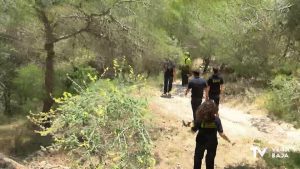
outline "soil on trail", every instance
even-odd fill
[[[259,156],[255,158],[251,149],[255,145],[261,148],[265,147],[277,149],[294,149],[299,150],[300,136],[300,130],[294,129],[291,125],[286,123],[273,121],[264,114],[258,113],[259,110],[252,110],[246,105],[242,108],[233,107],[228,104],[222,102],[220,106],[219,112],[225,134],[234,142],[237,143],[233,146],[226,142],[218,136],[218,141],[219,141],[215,163],[215,168],[248,168],[251,166],[264,165],[263,161]],[[156,168],[161,169],[188,169],[192,168],[196,134],[190,132],[190,128],[183,127],[182,120],[188,121],[192,121],[192,112],[190,102],[190,96],[184,97],[184,88],[179,85],[175,85],[172,97],[170,98],[162,98],[158,92],[156,97],[151,103],[152,112],[154,112],[156,128],[158,129],[154,137],[155,153],[157,164]],[[202,165],[205,169],[205,163],[203,159]]]

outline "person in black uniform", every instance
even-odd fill
[[[163,69],[164,67],[164,92],[162,96],[170,96],[170,91],[172,90],[172,86],[173,80],[175,81],[176,72],[175,71],[175,66],[172,62],[172,61],[168,59],[164,64]]]
[[[222,93],[224,88],[223,87],[224,82],[222,77],[219,74],[219,69],[215,67],[213,69],[213,74],[208,80],[208,87],[209,95],[209,99],[214,101],[217,106],[218,108],[219,106],[220,98],[220,94]]]
[[[201,165],[205,150],[207,151],[205,159],[206,163],[206,169],[213,169],[214,167],[214,159],[215,159],[218,142],[217,137],[217,132],[218,132],[220,136],[230,143],[232,143],[231,142],[228,137],[224,134],[221,121],[219,117],[216,115],[217,111],[217,107],[215,103],[211,100],[207,100],[209,101],[206,101],[198,107],[196,114],[196,119],[194,123],[194,126],[191,128],[193,132],[198,132],[196,139],[196,145],[194,157],[194,169],[201,169]]]
[[[188,82],[188,87],[185,93],[186,96],[188,94],[190,90],[192,90],[191,93],[192,93],[191,98],[191,104],[193,112],[193,120],[195,120],[195,114],[198,107],[199,106],[201,105],[203,96],[205,90],[205,99],[208,100],[208,97],[207,84],[206,80],[202,78],[200,78],[200,73],[197,69],[196,71],[193,71],[194,79],[190,80],[189,84]]]

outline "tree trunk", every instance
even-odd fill
[[[44,80],[45,85],[46,95],[43,102],[43,112],[49,112],[54,102],[53,98],[52,100],[52,95],[54,87],[54,60],[55,54],[54,50],[55,38],[51,24],[44,10],[45,9],[36,8],[39,18],[43,24],[44,25],[45,41],[44,49],[46,50],[47,54],[45,65],[45,82]]]
[[[12,115],[11,106],[11,94],[9,89],[7,87],[4,91],[4,105],[5,111],[4,109],[5,115],[10,116]]]
[[[51,108],[54,103],[54,101],[52,98],[52,96],[54,88],[54,62],[55,54],[54,47],[55,43],[61,40],[63,40],[76,36],[76,35],[89,30],[90,24],[92,20],[90,16],[87,22],[86,26],[72,33],[56,38],[55,37],[52,24],[48,17],[44,8],[38,4],[35,8],[37,12],[38,16],[40,20],[43,24],[44,26],[45,40],[45,44],[44,49],[46,50],[47,54],[46,61],[45,66],[46,64],[45,77],[45,84],[46,96],[44,100],[43,110],[41,111],[46,112],[50,111]],[[105,15],[108,13],[104,13]]]
[[[52,42],[51,44],[47,44],[45,45],[45,49],[47,52],[46,64],[45,77],[45,84],[46,96],[44,99],[43,103],[44,103],[42,112],[49,112],[54,102],[52,98],[52,95],[54,87],[54,60],[55,54],[54,49],[54,45]]]

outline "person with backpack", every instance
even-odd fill
[[[218,142],[217,136],[217,132],[224,139],[230,143],[232,142],[229,139],[224,133],[221,121],[219,117],[217,115],[217,107],[215,103],[211,100],[207,100],[198,107],[196,114],[196,118],[194,122],[194,126],[190,129],[194,132],[198,132],[198,133],[196,137],[196,145],[194,157],[194,169],[201,169],[202,159],[203,159],[205,150],[207,151],[206,154],[205,160],[206,164],[206,169],[213,169],[214,167],[214,161],[216,154]]]
[[[162,96],[169,96],[169,97],[171,96],[170,91],[171,93],[173,81],[175,81],[176,72],[175,69],[175,65],[171,60],[167,59],[168,60],[164,63],[163,67],[164,71],[164,92]]]
[[[213,74],[208,80],[208,87],[209,99],[214,101],[217,107],[219,107],[220,98],[220,94],[222,93],[224,89],[223,85],[224,83],[223,79],[219,74],[219,69],[216,67],[214,67],[213,70]]]
[[[199,106],[201,105],[203,96],[205,90],[205,100],[208,100],[208,96],[207,83],[205,79],[201,78],[200,77],[200,71],[196,70],[194,70],[193,73],[194,77],[193,79],[189,81],[187,91],[186,89],[185,95],[187,95],[190,91],[191,89],[191,103],[193,114],[193,120],[195,120],[195,114],[198,107]]]

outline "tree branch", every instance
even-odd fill
[[[120,22],[111,15],[111,10],[115,7],[123,3],[144,2],[141,0],[119,0],[121,1],[116,1],[111,7],[101,13],[98,14],[94,13],[88,14],[84,11],[82,10],[80,6],[76,6],[74,7],[86,16],[87,24],[84,28],[78,30],[70,34],[65,35],[55,39],[54,42],[55,43],[59,41],[67,39],[83,32],[88,32],[89,30],[90,25],[94,17],[101,17],[109,15],[110,19],[119,25],[120,25],[123,30],[128,31],[128,27],[127,27]]]
[[[143,2],[143,0],[119,0],[121,1],[116,1],[113,5],[106,10],[101,13],[97,14],[98,13],[92,13],[89,15],[84,12],[80,7],[76,7],[78,10],[87,16],[94,17],[102,17],[110,14],[112,9],[117,6],[124,3],[130,3],[139,2]]]
[[[0,82],[0,86],[4,89],[8,88],[3,84],[5,83]]]
[[[74,32],[70,34],[65,35],[55,39],[54,42],[54,43],[58,42],[62,40],[64,40],[77,35],[77,34],[81,34],[80,33],[88,31],[89,27],[88,29],[89,26],[87,26]]]
[[[86,26],[72,33],[65,35],[64,35],[60,37],[55,39],[54,42],[54,43],[58,42],[62,40],[69,39],[67,38],[73,37],[81,33],[86,32],[89,30],[92,20],[92,17],[90,16],[88,16],[85,18],[86,22]]]
[[[124,25],[116,19],[111,15],[109,15],[109,16],[113,22],[117,23],[123,30],[127,31],[130,29],[128,27]]]
[[[270,9],[266,7],[264,7],[261,9],[268,11],[272,11],[279,10],[280,11],[288,9],[292,7],[293,6],[295,5],[293,4],[288,4],[285,6],[281,7],[277,9]]]
[[[288,50],[290,47],[291,35],[289,34],[286,47],[282,56],[282,58],[286,58],[288,51]]]

